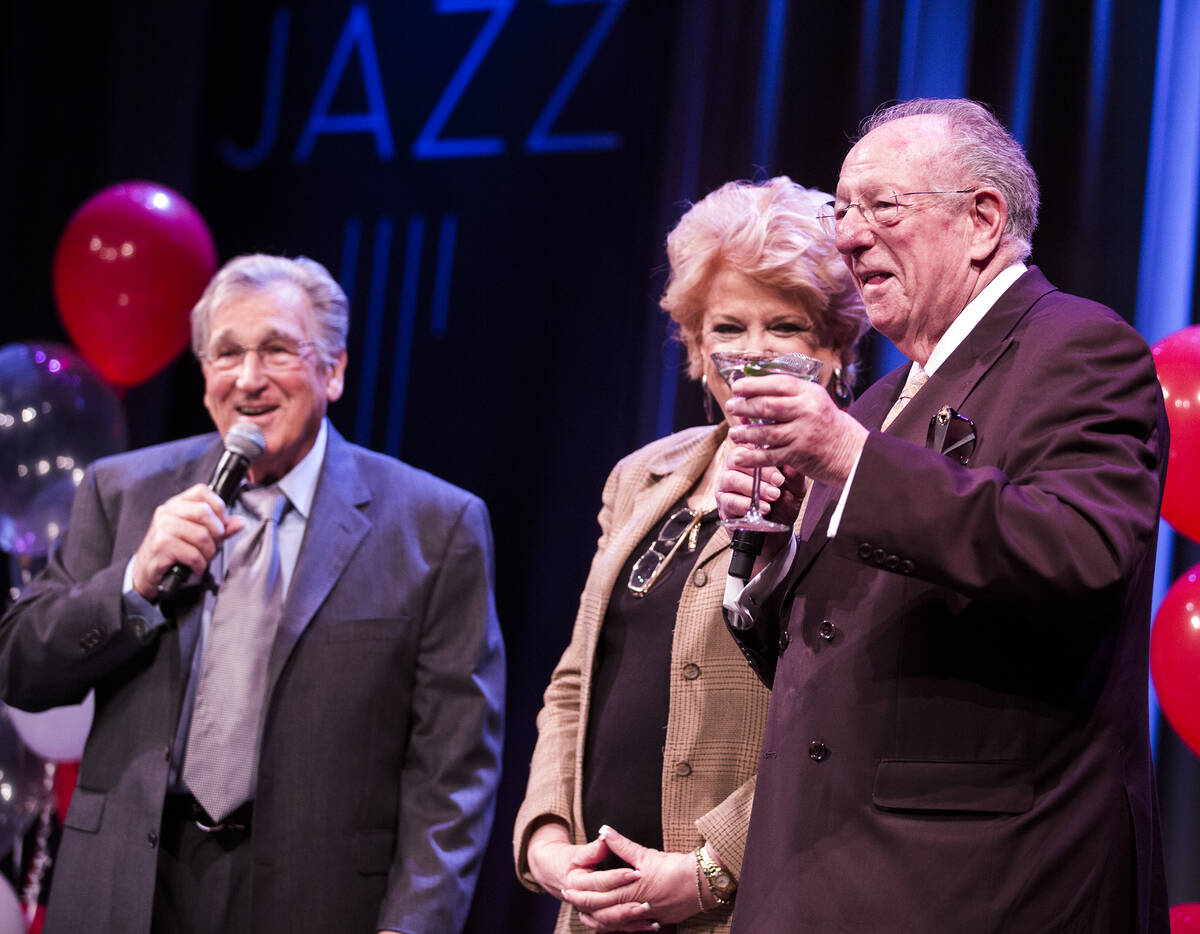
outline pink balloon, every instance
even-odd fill
[[[1150,669],[1160,705],[1168,721],[1184,742],[1200,756],[1200,565],[1195,565],[1173,583],[1164,596],[1155,617],[1150,640]]]
[[[1171,334],[1155,344],[1152,351],[1164,395],[1171,435],[1167,476],[1161,514],[1176,530],[1193,539],[1200,541],[1200,325],[1193,325]]]
[[[190,342],[189,312],[215,270],[216,252],[211,233],[198,211],[179,193],[154,182],[128,181],[104,189],[85,202],[70,219],[58,243],[53,268],[54,289],[60,315],[76,347],[112,385],[131,386],[144,381],[176,357]]]
[[[1171,934],[1200,934],[1200,903],[1183,903],[1171,907],[1169,912],[1170,928]]]

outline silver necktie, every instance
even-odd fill
[[[250,522],[234,541],[224,580],[218,592],[200,670],[183,766],[183,781],[214,821],[220,822],[254,794],[268,659],[282,610],[283,592],[277,534],[278,523],[288,500],[277,488],[243,488],[240,497],[243,505],[259,522]]]

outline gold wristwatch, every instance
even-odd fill
[[[732,901],[737,889],[737,883],[732,874],[709,856],[703,846],[696,850],[697,864],[704,875],[710,890],[720,904],[727,904]]]

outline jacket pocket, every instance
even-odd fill
[[[1018,814],[1030,810],[1034,800],[1034,784],[1032,771],[1025,763],[1013,761],[941,761],[884,759],[877,766],[872,797],[878,807],[893,810],[907,810]]]
[[[95,833],[99,830],[107,796],[106,793],[93,791],[77,786],[72,795],[68,811],[63,823],[65,827],[90,833]]]

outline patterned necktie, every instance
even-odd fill
[[[219,822],[254,795],[261,715],[266,686],[267,664],[281,613],[283,592],[276,527],[289,501],[277,488],[243,488],[240,497],[243,505],[258,522],[250,522],[234,541],[224,580],[217,595],[201,666],[183,766],[183,780],[213,820]]]
[[[882,430],[886,430],[895,419],[927,381],[929,377],[919,365],[915,369],[911,369],[908,377],[899,397],[887,414],[882,424]]]

